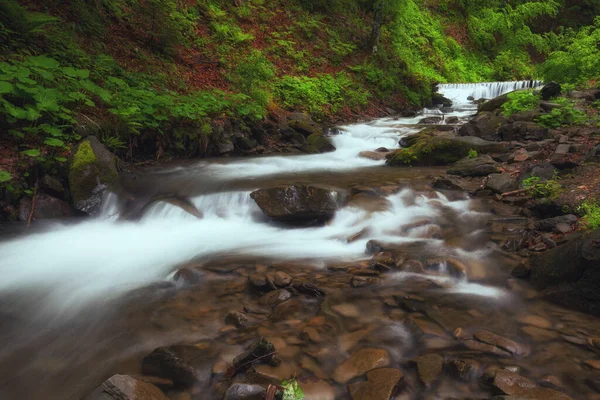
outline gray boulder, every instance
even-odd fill
[[[545,298],[560,304],[596,315],[600,315],[600,229],[592,232],[583,234],[564,245],[534,256],[531,263],[532,267],[531,278],[532,283],[539,289],[545,289]]]
[[[497,131],[498,136],[501,140],[508,141],[513,141],[530,140],[537,141],[547,139],[551,137],[549,129],[541,126],[533,122],[521,121],[517,121],[512,123],[500,126]]]
[[[561,94],[562,89],[561,85],[555,82],[551,82],[543,86],[544,87],[540,90],[540,94],[543,100],[548,100]]]
[[[499,141],[500,139],[498,135],[498,128],[508,122],[508,118],[502,115],[491,112],[482,112],[466,124],[461,127],[458,132],[460,136],[473,136],[492,141]]]
[[[114,375],[93,391],[91,394],[84,398],[84,400],[170,400],[162,391],[152,384],[138,380],[126,375]]]
[[[48,195],[44,193],[39,193],[36,197],[35,205],[33,213],[32,220],[68,218],[74,215],[73,209],[71,207],[67,202]],[[22,221],[27,221],[31,212],[32,199],[28,198],[25,198],[20,201],[19,208],[19,219]]]
[[[280,222],[303,225],[308,224],[325,222],[333,217],[337,208],[336,201],[330,190],[313,186],[299,185],[292,185],[292,186],[269,188],[271,189],[262,189],[252,192],[251,196],[265,215],[274,220]]]
[[[500,172],[498,165],[490,156],[484,154],[474,158],[464,158],[456,163],[448,170],[448,174],[463,176],[484,176]]]
[[[488,179],[485,185],[485,189],[493,191],[495,193],[504,193],[516,190],[520,187],[519,186],[517,179],[512,177],[508,174],[491,174]]]

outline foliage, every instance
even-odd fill
[[[554,179],[546,180],[542,180],[537,176],[533,176],[528,178],[523,181],[523,187],[535,198],[546,198],[553,199],[557,197],[559,193],[563,190],[562,186]]]
[[[600,228],[600,204],[596,201],[588,199],[579,206],[578,211],[582,216],[582,220],[581,221],[587,229],[594,230]]]
[[[536,121],[541,125],[548,128],[558,128],[564,125],[576,125],[584,123],[587,119],[586,113],[575,107],[573,102],[561,97],[555,101],[563,106],[562,107],[553,109],[548,113],[540,116]]]
[[[8,172],[6,171],[0,170],[0,183],[2,183],[10,181],[12,179],[12,175]]]
[[[474,159],[478,157],[478,154],[476,150],[472,149],[470,149],[468,153],[467,157],[471,159]]]
[[[95,107],[94,96],[108,101],[109,94],[88,79],[90,74],[89,70],[79,69],[61,65],[57,60],[43,56],[27,57],[25,60],[0,63],[0,114],[4,115],[9,134],[24,142],[33,143],[37,146],[42,145],[54,150],[50,151],[57,160],[65,159],[60,154],[60,149],[68,149],[66,142],[77,139],[70,128],[75,121],[73,117],[73,108],[79,105]],[[39,148],[24,150],[23,154],[33,157],[38,157],[42,154]]]
[[[292,379],[282,381],[281,386],[283,390],[282,393],[282,400],[303,400],[305,397],[304,393],[295,378],[290,378]]]
[[[577,34],[572,30],[568,30],[561,35],[559,42],[560,48],[550,53],[546,61],[540,65],[538,69],[540,74],[548,81],[552,80],[566,83],[581,84],[592,79],[596,79],[600,78],[600,17],[597,17],[593,25],[584,27]]]
[[[299,77],[295,76],[283,76],[276,84],[276,92],[283,105],[288,108],[303,108],[317,118],[322,117],[328,112],[335,113],[344,105],[355,106],[366,104],[368,94],[353,81],[348,74],[340,73],[334,76],[330,74],[322,74],[312,78],[304,76]]]
[[[514,114],[535,109],[539,105],[540,101],[540,97],[532,92],[534,91],[526,90],[528,91],[518,91],[512,92],[507,95],[508,101],[502,105],[502,113],[506,116],[510,116]]]
[[[234,73],[229,77],[243,93],[248,96],[255,102],[256,106],[252,111],[255,117],[259,119],[265,116],[267,107],[271,100],[271,93],[269,90],[270,81],[275,77],[275,66],[258,50],[254,50],[238,63]]]

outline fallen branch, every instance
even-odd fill
[[[30,225],[34,214],[36,201],[37,195],[38,183],[38,179],[36,179],[36,183],[34,189],[30,211],[27,222],[27,227],[31,226]]]
[[[517,190],[503,193],[502,192],[501,196],[507,196],[519,194],[527,192],[530,189],[521,189]]]

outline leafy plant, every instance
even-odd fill
[[[514,114],[535,109],[539,105],[540,101],[540,97],[532,92],[534,91],[515,91],[507,95],[508,99],[509,100],[502,105],[502,113],[506,116],[510,116]]]
[[[282,381],[281,386],[283,390],[281,394],[282,396],[282,400],[303,400],[305,397],[304,393],[295,378],[290,378],[292,379]]]
[[[8,172],[3,170],[0,170],[0,183],[2,183],[10,181],[12,179],[12,175]]]
[[[582,220],[581,221],[586,228],[593,230],[600,228],[600,204],[593,200],[587,200],[579,206],[578,211],[582,216]]]
[[[562,105],[562,107],[553,109],[548,113],[540,116],[536,121],[541,125],[548,128],[557,128],[564,125],[576,125],[584,123],[587,119],[586,113],[576,108],[575,107],[574,102],[564,98],[555,99],[555,102]]]
[[[562,186],[554,179],[546,180],[542,180],[537,176],[533,176],[528,178],[523,181],[523,187],[535,198],[546,198],[553,199],[557,197],[559,193],[563,190]]]
[[[468,153],[467,157],[471,159],[474,159],[478,157],[478,154],[476,150],[472,149],[470,149]]]

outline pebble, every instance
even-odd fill
[[[419,356],[415,361],[417,365],[417,371],[420,382],[427,388],[431,386],[439,377],[442,371],[444,359],[440,356],[435,354],[428,354],[430,355]]]
[[[404,375],[400,370],[392,368],[381,368],[367,372],[367,381],[351,383],[348,390],[352,399],[355,400],[389,400],[393,394],[395,389],[403,379]]]
[[[355,377],[377,368],[388,366],[391,361],[389,355],[386,350],[378,348],[363,348],[352,353],[350,357],[341,363],[335,370],[333,374],[333,379],[337,382],[341,384],[345,383]]]

